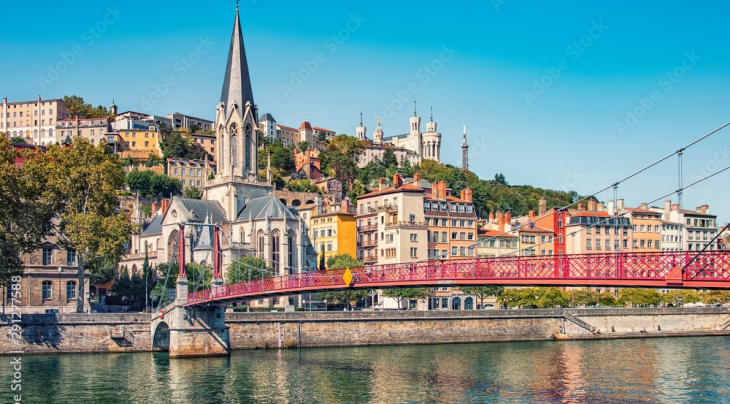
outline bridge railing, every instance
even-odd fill
[[[613,253],[553,256],[510,256],[440,261],[436,260],[412,263],[376,265],[350,269],[356,284],[364,288],[369,284],[407,283],[430,282],[445,280],[507,280],[511,279],[530,280],[565,280],[567,285],[574,281],[597,280],[664,280],[674,267],[683,267],[698,253],[690,251],[668,251],[644,253]],[[213,300],[229,296],[260,295],[290,290],[319,288],[326,289],[343,285],[344,269],[332,270],[308,272],[254,280],[197,291],[188,295],[188,303]],[[689,265],[683,275],[684,279],[730,281],[730,250],[704,252]]]

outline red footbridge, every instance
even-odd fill
[[[617,253],[551,256],[509,256],[460,260],[428,261],[413,263],[378,265],[348,269],[352,277],[346,275],[346,269],[310,272],[259,279],[197,291],[188,295],[186,306],[230,304],[234,302],[285,295],[357,288],[378,289],[401,287],[470,286],[484,285],[525,286],[586,287],[594,286],[709,289],[730,289],[730,250],[704,252],[694,251],[675,251],[644,253]]]

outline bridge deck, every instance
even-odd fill
[[[433,261],[351,268],[353,279],[350,285],[346,285],[343,279],[345,270],[318,271],[260,279],[203,290],[188,295],[187,305],[224,304],[240,300],[264,298],[271,296],[294,294],[351,288],[391,288],[396,287],[490,285],[519,286],[602,286],[629,287],[730,289],[730,251],[720,251],[706,252],[687,265],[698,252],[680,252],[626,253],[550,256],[533,256],[482,258],[462,260]]]

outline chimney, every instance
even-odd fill
[[[624,209],[624,199],[618,199],[617,202],[617,206],[616,204],[618,214],[619,214],[623,213]]]
[[[671,209],[672,211],[679,212],[679,204],[672,204]]]
[[[413,183],[416,187],[420,188],[420,180],[421,178],[420,173],[415,173],[413,176],[414,183],[413,181]]]
[[[512,212],[507,211],[509,212],[505,213],[505,224],[511,224],[511,218],[512,220],[511,213]]]
[[[393,185],[395,188],[399,188],[403,186],[403,179],[401,175],[397,173],[393,175]]]
[[[387,188],[388,186],[387,181],[388,180],[384,178],[380,178],[379,181],[379,190],[381,191]]]
[[[577,204],[577,209],[580,211],[586,211],[587,209],[587,204],[585,202],[581,202]]]
[[[664,220],[669,221],[670,219],[671,204],[671,200],[665,200],[664,203]]]
[[[161,202],[161,214],[164,215],[166,214],[169,208],[170,204],[170,200],[168,199],[162,199]]]
[[[341,203],[341,212],[344,213],[350,213],[350,201],[349,197],[344,197]]]
[[[709,206],[706,204],[704,204],[696,208],[696,211],[700,213],[707,214],[709,213]]]
[[[596,200],[592,198],[591,197],[588,201],[588,207],[587,207],[589,211],[596,211]]]
[[[467,188],[466,191],[466,200],[467,202],[471,202],[473,201],[473,197],[472,190],[471,188]]]
[[[152,214],[155,215],[157,211],[157,203],[155,202],[153,202],[151,208]]]
[[[464,189],[465,190],[461,190],[460,195],[460,199],[465,200],[466,200],[466,190]]]
[[[447,190],[446,181],[442,180],[439,184],[440,184],[440,189],[439,191],[441,199],[443,199],[445,200],[447,196]]]
[[[489,213],[489,223],[490,223],[494,220],[495,216],[493,212],[491,213]]]
[[[504,233],[505,221],[506,214],[505,214],[498,212],[498,229],[499,233]]]
[[[609,200],[608,205],[607,213],[612,216],[616,214],[615,209],[615,204],[614,200]]]
[[[604,202],[598,202],[596,205],[597,212],[598,211],[605,211],[605,206]]]
[[[646,203],[642,203],[639,205],[639,209],[647,210],[646,209],[648,208],[648,204]]]
[[[535,214],[534,210],[530,210],[528,213],[528,216],[530,220],[529,221],[531,222],[535,215]]]
[[[432,198],[437,199],[439,199],[439,184],[438,182],[434,182],[433,184],[432,182]]]
[[[540,216],[544,215],[545,214],[547,209],[546,206],[546,201],[544,197],[541,197],[539,201],[539,210],[538,212]]]

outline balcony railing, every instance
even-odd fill
[[[362,258],[362,261],[366,263],[371,262],[376,262],[377,260],[377,256],[367,256]]]
[[[372,231],[377,230],[377,226],[376,224],[373,224],[369,225],[360,226],[357,231]]]
[[[397,221],[399,222],[388,223],[385,227],[386,229],[400,227],[398,228],[405,227],[411,227],[409,228],[418,227],[425,227],[427,226],[425,222],[417,222]]]
[[[358,243],[359,246],[374,246],[378,244],[377,238],[373,240],[363,240]]]

